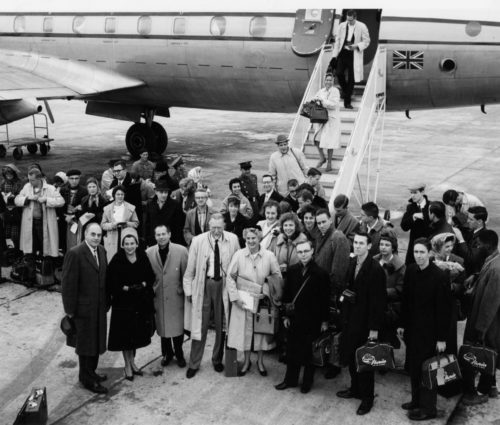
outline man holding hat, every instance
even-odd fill
[[[300,184],[305,182],[308,169],[305,162],[305,156],[299,149],[291,148],[289,146],[289,138],[285,135],[278,135],[276,142],[278,150],[270,156],[269,165],[269,174],[275,179],[278,192],[283,196],[287,196],[287,182],[291,179],[296,179]]]
[[[412,185],[408,188],[410,192],[411,196],[401,221],[401,228],[405,231],[410,231],[406,260],[407,265],[415,262],[414,258],[413,249],[414,241],[421,237],[427,238],[430,232],[429,201],[425,193],[426,183],[417,183]]]
[[[252,206],[254,212],[258,211],[258,200],[259,196],[258,187],[258,180],[256,175],[251,172],[252,165],[252,161],[245,161],[239,163],[241,172],[240,178],[241,184],[241,191],[244,196],[249,200]]]
[[[140,159],[134,162],[131,169],[131,172],[140,175],[141,178],[145,180],[152,179],[155,167],[154,163],[148,160],[149,154],[147,150],[143,149],[140,153]]]
[[[86,188],[80,185],[81,171],[77,169],[70,169],[66,174],[69,181],[60,188],[60,193],[65,202],[64,206],[58,209],[58,217],[60,248],[65,252],[74,246],[78,243],[78,222],[75,214],[77,213],[82,200],[87,194]]]

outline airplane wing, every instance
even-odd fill
[[[30,98],[47,99],[71,97],[82,98],[106,92],[137,87],[144,85],[143,81],[123,75],[114,71],[101,68],[89,63],[82,63],[62,58],[47,56],[42,56],[36,53],[0,49],[0,101]]]

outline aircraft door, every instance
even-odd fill
[[[316,54],[322,48],[323,44],[328,43],[331,37],[335,14],[335,9],[299,9],[296,13],[295,23],[292,38],[292,49],[298,56],[308,56]]]

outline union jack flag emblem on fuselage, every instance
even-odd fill
[[[424,51],[398,51],[394,50],[393,53],[393,69],[418,70],[422,70],[424,65]]]

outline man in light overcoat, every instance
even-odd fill
[[[226,289],[226,273],[232,257],[239,248],[239,244],[237,236],[224,230],[224,220],[222,215],[218,213],[212,215],[209,222],[210,230],[193,238],[189,252],[187,268],[183,280],[184,291],[189,303],[190,309],[192,346],[190,356],[189,367],[186,374],[187,378],[193,378],[200,366],[205,345],[211,313],[213,312],[216,333],[212,359],[214,369],[218,372],[222,372],[224,368],[222,363],[225,335],[228,319],[229,301]]]
[[[175,355],[179,367],[185,367],[186,363],[182,348],[184,332],[184,311],[185,299],[182,279],[187,266],[188,252],[184,246],[170,242],[171,232],[165,224],[159,224],[154,229],[157,245],[150,247],[146,251],[156,277],[154,285],[155,298],[154,298],[156,326],[157,333],[161,337],[162,365],[167,366]]]

